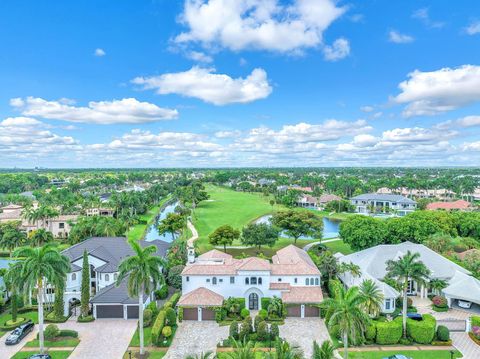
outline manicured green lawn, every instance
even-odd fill
[[[146,346],[150,346],[151,344],[151,333],[152,327],[148,327],[144,328],[144,345]],[[139,332],[138,327],[134,334],[129,345],[129,346],[138,347],[140,346]]]
[[[172,197],[168,196],[161,200],[159,204],[149,209],[147,213],[139,216],[140,221],[145,222],[141,224],[137,224],[130,228],[127,234],[128,239],[141,240],[147,228],[152,222],[158,214],[161,207]]]
[[[382,351],[360,352],[349,352],[349,359],[380,359],[387,358],[395,354],[402,354],[413,359],[451,359],[450,351],[446,350],[434,350],[430,351]],[[454,356],[454,358],[461,358],[461,355],[458,351]]]
[[[343,242],[343,240],[338,240],[340,241],[336,241],[325,243],[324,243],[326,247],[327,247],[334,253],[340,252],[341,253],[345,255],[346,255],[350,254],[354,252],[349,245]]]
[[[159,351],[151,351],[147,352],[149,353],[148,359],[160,359],[164,357],[166,353],[167,352]],[[123,359],[130,359],[129,353],[128,351],[124,354]],[[132,358],[135,358],[135,354],[139,352],[133,352],[132,350]]]
[[[66,359],[70,356],[71,352],[67,351],[52,351],[48,352],[52,358],[53,359]],[[26,359],[30,357],[31,355],[36,354],[33,352],[18,352],[18,353],[11,357],[11,359]]]
[[[17,317],[27,318],[31,320],[35,323],[37,324],[38,322],[38,312],[36,311],[30,311],[28,312],[22,313],[18,313]],[[11,320],[12,319],[11,314],[10,312],[6,312],[1,315],[0,316],[0,325],[3,325],[7,320]]]
[[[48,347],[75,347],[79,344],[80,340],[77,338],[62,338],[62,339],[51,341],[46,340],[45,342],[45,346]],[[27,345],[24,346],[29,347],[39,347],[39,339],[35,339],[25,344]]]

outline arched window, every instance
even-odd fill
[[[314,278],[311,278],[310,281],[310,285],[312,285],[313,287],[314,283]]]
[[[262,277],[259,277],[258,280],[258,284],[261,285],[262,283]]]
[[[309,278],[306,278],[305,283],[308,287],[309,284]]]
[[[318,286],[319,286],[319,278],[315,278],[315,285]]]
[[[109,280],[109,274],[105,274],[105,281],[108,282]]]
[[[218,278],[214,277],[212,279],[212,284],[215,285],[217,284],[217,279]]]
[[[249,285],[249,279],[247,276],[245,279],[245,284],[248,285]]]
[[[75,281],[76,279],[76,273],[73,273],[71,279],[72,277],[72,281]]]

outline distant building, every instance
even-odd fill
[[[101,208],[98,207],[94,208],[87,208],[85,212],[86,216],[96,216],[113,217],[115,211],[113,209],[109,208]]]
[[[259,180],[258,181],[258,185],[263,186],[268,186],[274,184],[276,181],[272,179],[267,179],[263,178]]]
[[[350,200],[352,205],[355,206],[355,212],[366,214],[373,212],[381,212],[386,213],[394,211],[399,215],[403,216],[416,210],[416,203],[415,201],[400,195],[388,194],[368,193],[353,197]]]
[[[334,201],[338,201],[342,200],[342,198],[336,195],[332,194],[322,194],[318,199],[319,203],[321,206],[325,206],[328,203]]]
[[[294,190],[302,192],[312,193],[313,191],[314,190],[310,187],[304,187],[296,185],[292,185],[294,186],[289,186],[288,189]]]
[[[458,201],[448,202],[434,202],[427,204],[426,208],[429,210],[456,210],[465,211],[473,209],[470,203],[470,202],[463,200],[456,200]]]

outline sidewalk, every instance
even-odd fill
[[[198,232],[194,226],[189,219],[187,222],[187,226],[192,233],[192,237],[189,238],[187,242],[187,245],[190,246],[194,246],[194,242],[198,239]]]

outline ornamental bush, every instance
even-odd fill
[[[51,340],[55,338],[59,335],[60,331],[57,325],[53,324],[48,324],[44,331],[44,336],[46,340]]]
[[[369,341],[374,341],[376,336],[377,331],[375,323],[373,323],[368,326],[367,327],[365,333],[365,339]]]
[[[260,322],[264,321],[258,314],[256,317],[255,315],[254,322],[254,327],[255,331],[258,331],[258,327],[259,323],[262,323]]]
[[[407,334],[411,339],[417,343],[422,344],[430,344],[433,340],[435,336],[436,320],[432,315],[427,314],[423,315],[423,320],[418,321],[408,318],[407,321]]]
[[[437,307],[442,308],[446,308],[447,306],[447,300],[445,297],[441,296],[434,296],[432,299],[433,304]]]
[[[471,318],[471,322],[472,326],[479,326],[480,328],[480,316],[472,316]]]
[[[439,325],[437,329],[437,339],[440,341],[448,341],[450,338],[450,333],[449,329],[445,326],[441,325]]]
[[[164,310],[160,311],[152,327],[151,334],[151,340],[154,345],[158,345],[159,343],[160,335],[162,331],[165,324],[165,318],[166,314]]]
[[[278,325],[274,323],[275,324],[271,324],[270,329],[270,335],[272,340],[274,340],[279,337],[279,329]]]
[[[249,335],[251,331],[250,329],[252,325],[245,321],[244,320],[241,324],[239,334],[239,340],[245,340]]]
[[[158,299],[162,300],[167,298],[168,296],[168,287],[167,285],[163,285],[162,287],[154,292],[156,299]]]
[[[162,334],[164,338],[169,338],[172,334],[172,328],[169,326],[165,326],[162,330]]]
[[[376,343],[382,345],[390,345],[397,344],[402,336],[402,317],[396,317],[393,321],[385,322],[376,322]]]
[[[152,323],[152,321],[153,315],[151,310],[147,308],[147,309],[144,310],[143,315],[143,320],[144,320],[143,324],[144,328],[147,327],[149,327]]]
[[[178,310],[178,321],[181,322],[183,321],[184,310],[183,307],[179,307]]]
[[[240,314],[243,319],[244,319],[250,315],[250,311],[248,309],[244,308],[240,310],[242,311],[241,312]]]
[[[261,321],[258,325],[257,332],[257,339],[261,341],[269,340],[268,339],[269,334],[268,331],[268,326],[266,322],[265,321]]]
[[[166,324],[170,326],[172,326],[176,324],[176,313],[174,309],[172,308],[167,308],[166,311]]]
[[[231,337],[237,340],[239,336],[238,325],[237,321],[233,321],[230,325],[229,330],[229,337]]]
[[[268,317],[268,313],[266,309],[261,309],[259,312],[258,316],[264,320]]]
[[[480,327],[478,326],[473,326],[472,331],[472,333],[475,338],[480,340]]]

